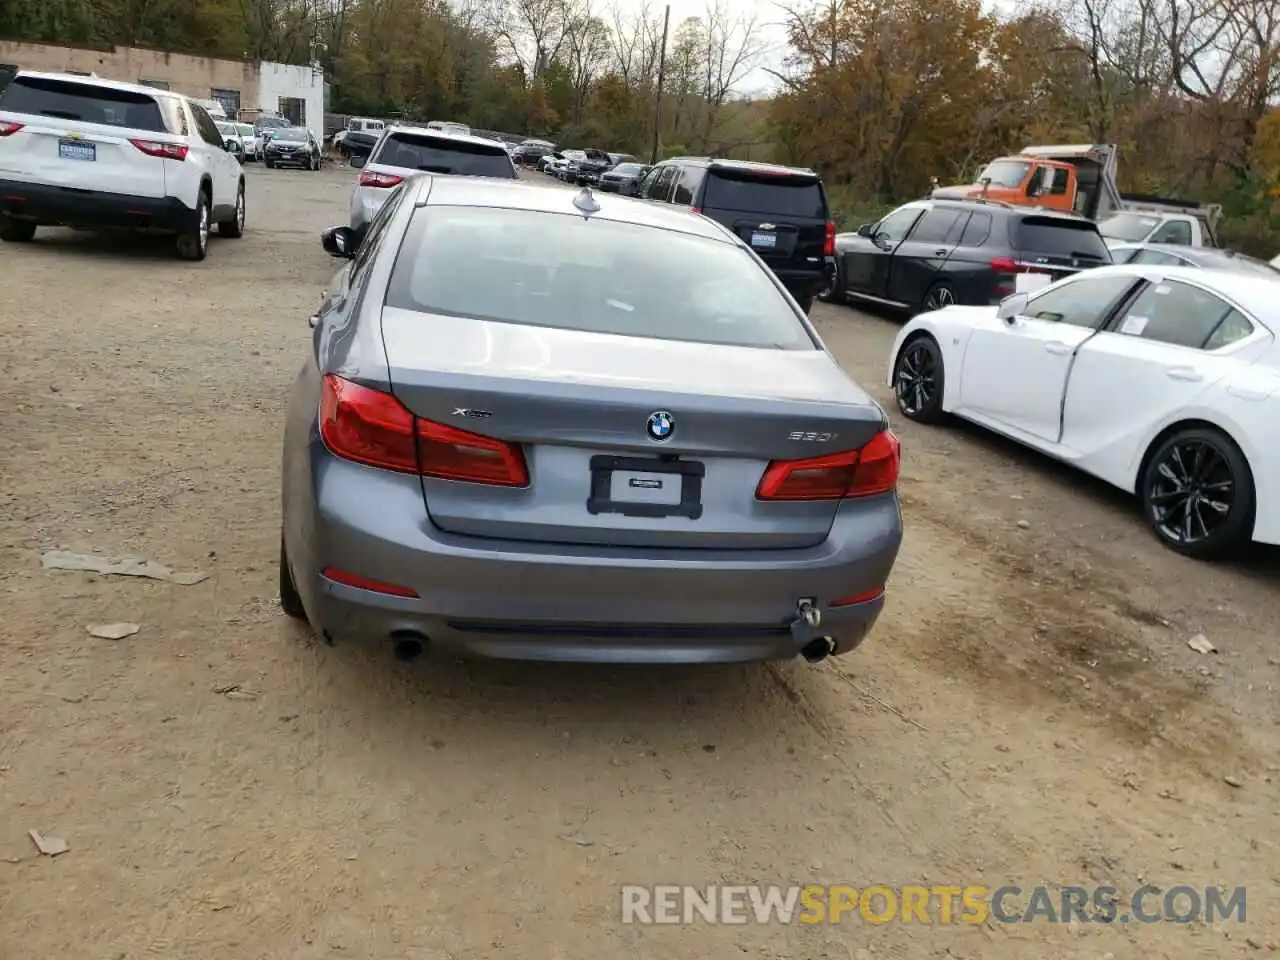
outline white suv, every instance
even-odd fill
[[[227,149],[214,121],[203,107],[185,96],[145,86],[81,76],[20,71],[0,94],[0,239],[11,242],[31,241],[39,225],[59,225],[93,229],[124,229],[175,234],[177,253],[186,260],[204,260],[212,223],[223,237],[241,237],[245,223],[245,181],[240,163]]]
[[[392,125],[386,128],[366,161],[358,156],[351,157],[351,165],[362,168],[358,183],[350,199],[350,227],[360,238],[393,188],[409,177],[424,172],[439,174],[518,179],[518,174],[503,143],[475,136],[455,134],[418,127]]]

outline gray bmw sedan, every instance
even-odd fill
[[[421,175],[396,187],[361,240],[344,226],[325,231],[323,247],[346,262],[312,321],[313,346],[293,387],[284,434],[280,590],[283,609],[329,639],[385,641],[407,660],[429,648],[496,658],[625,663],[688,663],[824,657],[856,648],[878,617],[903,532],[898,497],[899,445],[879,405],[841,370],[804,314],[760,259],[729,229],[687,210],[611,195],[510,181]]]

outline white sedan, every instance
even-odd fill
[[[953,414],[1023,443],[1137,495],[1152,529],[1163,543],[1191,557],[1210,557],[1234,551],[1248,542],[1280,543],[1280,281],[1223,271],[1150,265],[1127,265],[1091,269],[1031,293],[1016,293],[997,306],[953,306],[919,315],[904,326],[892,349],[889,383],[905,417],[934,424]]]

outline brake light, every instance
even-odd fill
[[[692,206],[691,205],[690,210],[693,214],[700,215],[702,214],[702,207]]]
[[[8,122],[0,122],[0,137],[7,137],[23,129],[23,124]]]
[[[189,150],[188,145],[138,139],[132,139],[128,141],[140,151],[152,157],[182,161],[186,159]]]
[[[359,178],[359,185],[363,186],[379,188],[391,188],[403,183],[403,178],[399,176],[379,173],[371,171],[362,171]]]
[[[998,272],[1007,272],[1012,273],[1018,271],[1018,265],[1016,261],[1011,258],[1003,257],[992,258],[990,262],[991,269]]]
[[[320,413],[320,434],[328,449],[339,457],[382,469],[460,481],[507,486],[528,486],[528,472],[521,449],[504,441],[415,417],[393,395],[363,386],[334,375],[326,375],[323,383]]]
[[[758,486],[757,498],[763,500],[829,500],[869,496],[895,490],[900,468],[900,441],[890,430],[883,430],[858,450],[805,459],[773,461],[767,467]]]
[[[824,256],[831,257],[835,255],[836,249],[836,225],[834,221],[827,221],[825,227]]]

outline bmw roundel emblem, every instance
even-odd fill
[[[646,432],[652,440],[661,442],[667,440],[674,434],[675,422],[673,415],[666,411],[657,411],[649,415],[646,424]]]

